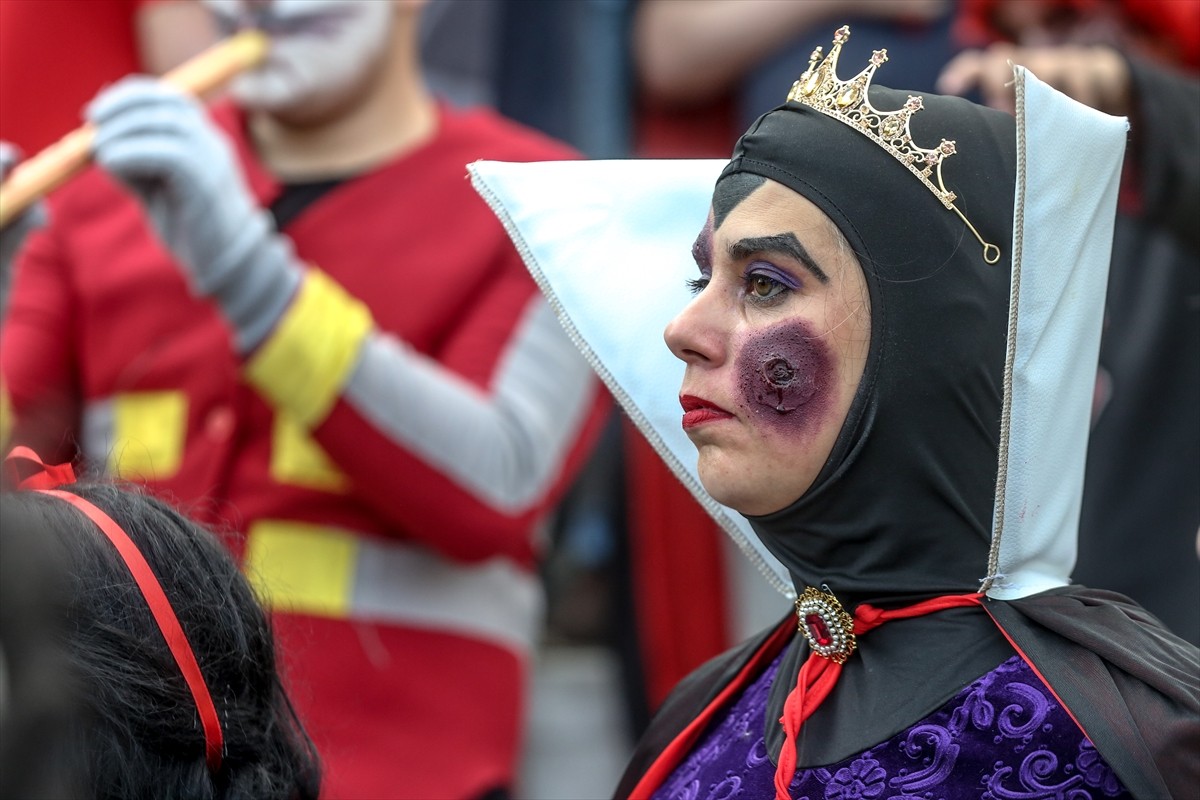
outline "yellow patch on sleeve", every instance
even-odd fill
[[[310,269],[294,301],[272,334],[246,364],[245,373],[248,380],[276,409],[287,410],[299,424],[311,431],[327,417],[357,362],[363,341],[375,325],[367,307],[321,271]]]
[[[188,397],[181,391],[157,391],[117,394],[112,399],[113,423],[113,438],[107,465],[110,474],[129,480],[164,480],[173,477],[181,467],[187,427]]]
[[[349,486],[349,481],[305,428],[298,423],[286,411],[278,410],[275,416],[271,443],[270,472],[272,479],[280,483],[331,492],[345,492]]]

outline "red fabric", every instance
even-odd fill
[[[587,424],[564,462],[558,484],[519,513],[504,514],[485,505],[411,452],[404,451],[340,400],[313,435],[352,485],[349,495],[277,483],[269,472],[274,410],[242,380],[242,365],[231,348],[230,332],[213,304],[192,297],[179,269],[150,230],[139,206],[105,174],[93,168],[50,197],[53,225],[29,237],[15,276],[0,358],[16,421],[12,440],[51,446],[79,439],[79,402],[101,401],[123,391],[183,390],[188,400],[183,462],[174,477],[147,484],[150,490],[221,530],[242,532],[261,519],[307,522],[430,548],[461,562],[501,556],[529,568],[536,557],[535,528],[581,462],[608,408],[599,391]],[[369,174],[333,189],[286,226],[299,258],[318,267],[368,305],[378,325],[486,392],[500,354],[536,288],[499,223],[466,180],[465,164],[482,157],[515,162],[573,157],[567,148],[483,111],[462,115],[443,110],[433,141]],[[470,796],[513,781],[525,663],[502,645],[453,632],[429,631],[392,624],[368,626],[390,645],[382,663],[363,623],[278,615],[280,628],[297,626],[309,631],[303,656],[281,649],[284,662],[312,732],[324,743],[328,797]],[[228,105],[214,113],[232,137],[249,184],[264,207],[281,189],[250,152],[239,115]],[[444,769],[432,754],[457,753],[454,769]],[[349,691],[372,700],[329,702]],[[240,554],[242,537],[226,535],[230,548]],[[414,771],[398,780],[400,758]],[[338,736],[319,731],[335,724]]]
[[[721,537],[726,535],[697,503],[632,424],[626,423],[625,442],[630,547],[639,639],[649,705],[655,710],[678,682],[700,664],[728,648],[732,641],[728,630],[729,606]]]
[[[1115,7],[1124,26],[1151,51],[1170,62],[1194,68],[1200,67],[1200,0],[1041,0],[1045,9],[1066,11],[1085,18],[1105,7]],[[954,25],[955,38],[965,47],[984,47],[996,41],[1011,38],[1012,33],[998,27],[996,16],[1001,0],[961,0]]]
[[[15,143],[29,156],[57,140],[82,123],[82,109],[104,85],[141,70],[135,27],[135,14],[140,7],[153,0],[0,0],[0,139]]]
[[[529,664],[509,651],[443,631],[405,628],[362,621],[350,623],[307,616],[274,614],[273,630],[285,659],[282,673],[290,696],[322,759],[322,799],[327,800],[406,798],[476,798],[493,787],[513,785],[513,766],[519,755]]]
[[[643,158],[728,158],[739,135],[732,95],[697,108],[685,109],[662,108],[646,102],[639,103],[636,116],[636,139],[635,156]]]
[[[12,439],[46,453],[77,427],[77,403],[106,398],[117,392],[183,389],[188,399],[187,441],[178,474],[151,486],[157,493],[189,503],[204,498],[190,511],[205,522],[246,527],[256,519],[286,519],[330,525],[384,537],[417,540],[455,559],[474,560],[503,555],[532,566],[537,551],[530,534],[582,460],[607,407],[598,392],[593,415],[565,463],[559,485],[519,514],[500,514],[388,439],[341,399],[313,435],[353,484],[353,497],[274,482],[268,473],[274,410],[241,379],[242,366],[230,346],[230,331],[213,304],[192,297],[181,272],[147,226],[141,209],[106,175],[94,167],[51,197],[52,227],[31,236],[20,258],[4,333],[2,369],[17,421]],[[512,161],[547,160],[574,155],[563,146],[510,125],[486,111],[464,115],[444,113],[434,142],[324,196],[286,228],[299,258],[318,267],[369,306],[377,324],[485,391],[503,348],[536,288],[499,223],[465,180],[465,164],[482,157]],[[276,197],[280,188],[251,155],[237,114],[228,105],[216,116],[232,135],[251,186],[264,206]]]
[[[842,669],[842,665],[813,651],[799,671],[796,686],[786,699],[781,720],[785,733],[785,740],[780,753],[775,779],[777,800],[790,800],[788,787],[796,771],[796,736],[802,724],[824,701],[835,686]],[[900,609],[884,610],[865,604],[859,605],[854,614],[853,634],[858,637],[890,620],[916,617],[955,607],[982,604],[982,594],[940,596]]]
[[[51,489],[77,482],[73,467],[68,463],[53,465],[45,464],[35,451],[25,446],[19,446],[12,449],[4,462],[11,476],[13,485],[20,490],[30,490]]]
[[[1183,64],[1194,69],[1200,66],[1200,0],[1122,0],[1121,4],[1127,17],[1148,36],[1160,38],[1171,44],[1166,54],[1173,63]]]

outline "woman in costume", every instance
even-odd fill
[[[150,495],[105,483],[76,483],[70,465],[46,466],[29,448],[16,448],[4,463],[18,491],[5,494],[0,514],[8,588],[16,589],[23,572],[41,575],[46,588],[26,586],[25,597],[5,591],[3,694],[8,698],[2,719],[4,792],[20,797],[179,798],[186,800],[316,800],[319,787],[317,756],[279,680],[272,630],[248,583],[216,537]],[[42,630],[28,630],[27,620],[46,621]]]
[[[842,28],[827,58],[818,50],[783,105],[759,119],[740,141],[715,186],[708,221],[693,247],[695,300],[666,327],[666,344],[685,365],[680,394],[683,427],[697,451],[701,501],[719,517],[721,505],[741,513],[798,594],[794,616],[696,671],[667,700],[633,757],[616,795],[643,798],[1038,798],[1187,797],[1200,782],[1200,730],[1196,651],[1119,595],[1070,586],[1090,395],[1125,123],[1074,104],[1017,68],[1017,119],[964,101],[870,86],[886,50],[850,80],[840,79],[836,61],[849,30]],[[592,362],[663,456],[694,486],[648,397],[653,375],[628,365],[628,338],[614,345],[595,293],[576,291],[574,274],[596,283],[580,247],[569,244],[602,219],[604,237],[653,238],[644,222],[617,220],[634,191],[612,185],[607,208],[581,169],[557,187],[542,170],[517,173],[477,165],[473,176]],[[584,196],[575,218],[556,207],[540,216],[521,206],[516,176],[538,189]],[[608,327],[652,315],[610,308]],[[624,253],[609,252],[604,277],[614,283]],[[621,303],[657,292],[649,274]],[[657,251],[645,247],[639,270],[651,273]]]

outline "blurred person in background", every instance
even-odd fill
[[[45,466],[28,448],[17,448],[4,463],[14,478],[0,508],[0,543],[3,549],[3,704],[0,790],[4,797],[109,800],[162,797],[184,800],[316,800],[320,773],[316,756],[280,682],[270,625],[251,588],[217,538],[164,503],[137,490],[99,482],[77,482],[69,465]]]
[[[94,168],[50,198],[50,226],[32,235],[17,262],[3,339],[3,400],[10,408],[11,439],[139,481],[196,517],[242,534],[225,538],[274,616],[290,691],[323,759],[325,797],[508,797],[518,754],[529,653],[540,621],[541,594],[535,573],[541,521],[585,455],[607,407],[597,381],[560,328],[495,219],[464,180],[466,163],[481,158],[515,161],[571,158],[571,150],[487,112],[453,113],[425,91],[417,57],[418,0],[271,1],[205,0],[222,30],[261,27],[273,40],[266,64],[231,83],[231,101],[207,113],[195,102],[149,79],[131,78],[102,93],[86,111],[97,132]]]
[[[132,73],[162,74],[209,46],[216,38],[215,25],[198,0],[3,0],[0,4],[0,139],[15,144],[28,155],[47,146],[80,123],[80,108],[104,86]]]
[[[1131,134],[1118,208],[1084,494],[1076,581],[1128,594],[1193,643],[1200,643],[1200,565],[1195,548],[1200,518],[1200,230],[1195,223],[1200,216],[1200,3],[1195,0],[1043,0],[1017,3],[971,0],[963,4],[957,24],[960,39],[975,46],[947,65],[938,83],[941,92],[976,93],[990,105],[1011,111],[1012,93],[1006,86],[1009,60],[1026,65],[1037,75],[1086,105],[1131,118]]]
[[[656,102],[678,107],[697,106],[745,85],[745,81],[781,54],[791,55],[802,42],[806,45],[819,29],[833,19],[851,19],[861,30],[881,26],[899,33],[902,41],[906,32],[923,35],[947,18],[952,5],[948,0],[809,0],[789,3],[772,0],[641,0],[637,9],[633,37],[640,88]],[[808,50],[787,60],[790,67],[807,60]],[[926,50],[926,62],[937,55]]]

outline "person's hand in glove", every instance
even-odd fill
[[[212,124],[199,102],[156,80],[135,75],[103,91],[88,107],[85,115],[97,128],[93,149],[96,162],[130,188],[142,202],[159,236],[186,271],[194,292],[214,298],[235,330],[238,351],[246,355],[265,339],[285,311],[302,277],[287,239],[275,232],[270,216],[257,205],[245,183],[230,144]]]

